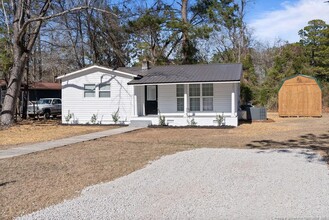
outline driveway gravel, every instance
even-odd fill
[[[86,188],[79,197],[19,218],[20,219],[218,219],[227,218],[232,219],[305,218],[329,218],[329,173],[327,164],[321,160],[320,156],[312,151],[303,149],[258,150],[236,149],[205,149],[200,149],[182,152],[160,158],[142,169],[108,183],[104,183]]]

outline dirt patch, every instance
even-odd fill
[[[16,147],[19,145],[39,142],[48,141],[69,137],[76,135],[80,135],[95,132],[113,128],[117,128],[114,126],[85,126],[71,125],[69,126],[65,125],[61,125],[58,121],[54,120],[42,121],[29,121],[20,122],[16,125],[9,128],[0,130],[0,135],[1,139],[0,146],[0,150]]]
[[[246,148],[257,148],[262,149],[279,147],[290,148],[305,147],[324,152],[324,158],[328,156],[329,142],[329,129],[327,124],[329,115],[326,115],[322,118],[279,118],[275,115],[268,115],[276,122],[270,123],[260,123],[244,124],[234,129],[172,129],[150,128],[73,145],[9,159],[0,160],[0,208],[0,215],[5,220],[38,210],[76,196],[85,187],[102,182],[106,182],[128,174],[143,167],[153,160],[162,156],[186,150],[205,147]]]

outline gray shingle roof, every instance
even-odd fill
[[[242,64],[202,64],[200,65],[181,65],[159,66],[152,67],[147,70],[142,70],[141,67],[137,68],[120,68],[117,70],[124,71],[130,73],[134,73],[140,75],[141,77],[134,79],[127,84],[149,84],[176,83],[199,82],[215,82],[236,81],[240,81],[242,74]]]

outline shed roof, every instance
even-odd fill
[[[318,80],[314,77],[312,76],[301,74],[294,74],[296,75],[289,76],[284,78],[281,82],[279,89],[280,90],[285,82],[286,81],[294,78],[299,76],[309,78],[309,79],[313,79],[318,85],[321,90],[322,88],[322,87]]]
[[[120,70],[125,71],[129,71],[134,72],[140,76],[129,82],[128,84],[155,84],[176,83],[211,82],[221,82],[236,81],[240,81],[242,74],[242,64],[200,64],[198,65],[180,65],[158,66],[152,67],[147,70],[143,70],[140,68],[119,68]]]

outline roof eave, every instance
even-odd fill
[[[137,85],[141,86],[144,85],[162,85],[179,84],[196,84],[213,83],[219,83],[217,84],[224,83],[240,83],[240,80],[228,80],[226,81],[189,81],[171,82],[154,82],[140,83],[128,82],[128,85]]]
[[[82,72],[87,71],[93,69],[98,69],[106,71],[114,72],[117,73],[131,77],[135,77],[136,75],[129,73],[121,71],[116,70],[111,68],[104,67],[96,65],[92,65],[92,66],[75,71],[61,76],[56,77],[57,80],[61,80],[78,74]]]

